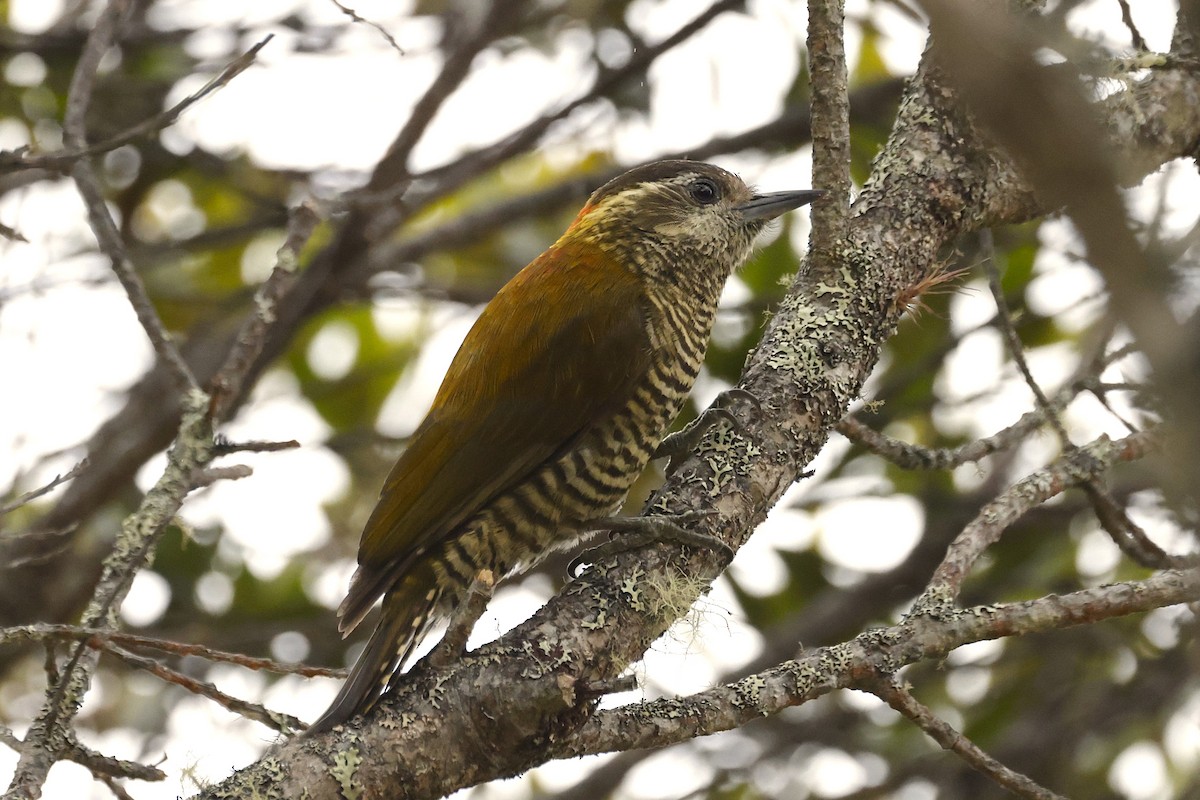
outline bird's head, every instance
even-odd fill
[[[602,185],[592,195],[564,236],[601,249],[644,278],[675,284],[723,284],[731,271],[745,260],[758,233],[768,221],[814,200],[823,193],[814,189],[759,194],[749,188],[738,176],[709,163],[680,160],[664,160],[637,167]]]

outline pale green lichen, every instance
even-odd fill
[[[923,594],[919,597],[905,616],[905,620],[922,616],[937,620],[941,619],[952,613],[955,607],[955,598],[951,588],[944,584],[937,584],[927,588]]]
[[[334,753],[334,766],[329,769],[329,774],[338,782],[341,794],[344,800],[358,800],[362,797],[363,789],[355,782],[355,776],[362,759],[357,747]]]
[[[451,674],[439,673],[435,679],[433,686],[431,687],[426,699],[434,709],[439,709],[442,695],[444,694],[444,686],[451,678]]]
[[[697,449],[697,455],[708,465],[711,475],[709,479],[700,478],[693,474],[693,482],[700,481],[709,497],[718,497],[736,476],[747,474],[755,457],[761,453],[761,449],[752,443],[731,426],[726,424],[714,428]]]
[[[210,790],[214,797],[242,800],[283,800],[283,796],[274,788],[283,777],[281,766],[271,758],[269,764],[265,758],[260,765],[265,772],[268,781],[263,781],[267,787],[265,791],[256,783],[247,787],[244,782],[251,779],[253,773],[247,773],[242,776],[242,780],[228,782],[225,787]]]
[[[607,602],[605,599],[597,609],[595,616],[592,619],[583,621],[580,625],[587,630],[599,630],[607,623]]]
[[[812,690],[820,678],[819,673],[807,660],[795,663],[792,671],[796,682],[797,690],[801,693],[806,693]]]
[[[708,457],[707,462],[713,474],[712,481],[712,485],[708,492],[709,497],[714,497],[718,496],[723,488],[730,480],[734,472],[733,467],[724,460],[719,459],[715,457]]]
[[[572,661],[573,653],[571,649],[564,646],[560,640],[541,638],[537,644],[537,649],[528,641],[522,641],[519,653],[531,657],[533,663],[522,670],[521,676],[528,679],[539,679]]]
[[[828,675],[835,675],[844,672],[852,661],[848,646],[844,643],[824,649],[820,658],[821,670]]]
[[[759,675],[751,675],[737,682],[734,686],[735,696],[733,700],[734,705],[741,707],[751,707],[758,708],[760,704],[762,691],[767,685],[765,678]]]
[[[635,611],[642,612],[646,610],[646,605],[643,601],[643,590],[639,585],[639,580],[645,575],[645,571],[639,566],[635,566],[631,574],[622,580],[619,591],[628,598],[629,604]]]

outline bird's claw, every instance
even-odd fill
[[[445,668],[465,655],[467,640],[492,597],[496,581],[495,575],[491,570],[483,569],[477,573],[462,598],[452,612],[443,638],[426,657],[426,661],[435,668]]]
[[[713,427],[721,421],[727,421],[734,430],[742,430],[742,423],[729,407],[736,402],[743,402],[753,407],[755,411],[761,411],[761,403],[753,393],[741,388],[733,387],[720,393],[712,404],[681,430],[664,438],[654,453],[654,458],[666,458],[673,459],[694,449]]]
[[[660,542],[672,542],[700,549],[712,550],[723,554],[727,561],[732,559],[734,552],[730,546],[715,536],[682,527],[680,523],[692,523],[709,517],[714,512],[693,510],[670,516],[658,515],[635,517],[613,517],[596,520],[591,527],[595,530],[608,530],[612,534],[624,534],[596,547],[587,549],[575,557],[568,565],[568,577],[574,578],[578,577],[584,565],[593,564],[606,557]]]
[[[762,412],[762,405],[760,400],[749,390],[739,387],[732,387],[721,392],[716,398],[715,403],[723,407],[729,402],[734,401],[740,401],[752,406],[756,412]]]

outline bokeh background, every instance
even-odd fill
[[[289,662],[344,667],[357,651],[338,637],[333,613],[353,569],[354,546],[384,475],[431,401],[442,372],[484,302],[569,223],[591,187],[615,168],[666,155],[705,156],[769,191],[810,185],[804,2],[757,0],[727,5],[696,33],[551,123],[541,137],[435,197],[414,199],[351,274],[321,286],[223,434],[234,440],[299,440],[299,449],[234,457],[254,474],[195,493],[121,610],[131,631]],[[140,0],[115,55],[105,60],[89,123],[95,141],[128,128],[195,92],[230,60],[271,33],[255,64],[170,126],[98,157],[113,210],[162,319],[200,361],[235,331],[283,241],[289,205],[308,198],[324,216],[308,252],[319,248],[444,63],[448,45],[488,4],[431,0],[353,2],[356,21],[332,0]],[[5,516],[0,536],[43,526],[57,537],[44,558],[3,566],[3,624],[71,621],[86,600],[99,561],[120,522],[162,470],[164,391],[143,384],[154,354],[94,240],[72,182],[43,170],[0,172],[0,222],[26,239],[0,238],[0,487],[10,499],[70,470],[88,450],[113,473],[86,492],[67,485]],[[981,462],[942,472],[907,472],[836,436],[705,599],[633,668],[641,686],[606,703],[687,693],[899,617],[960,527],[997,491],[1055,456],[1061,445],[1047,433]],[[1000,759],[1073,798],[1165,799],[1196,791],[1200,735],[1194,616],[1175,608],[1053,635],[973,645],[906,673],[921,699]],[[523,777],[463,792],[472,798],[943,798],[995,796],[998,792],[872,696],[841,692],[742,729],[656,753],[635,753],[548,764]],[[709,4],[672,0],[525,2],[476,58],[411,154],[410,171],[432,173],[561,110],[700,15]],[[928,446],[952,446],[998,431],[1034,406],[1004,347],[974,241],[945,256],[963,275],[924,299],[892,341],[867,391],[861,420],[894,436]],[[115,658],[104,658],[80,721],[82,740],[104,753],[161,764],[167,781],[125,785],[133,798],[174,798],[257,758],[275,733]],[[1053,218],[995,232],[1005,290],[1036,379],[1050,390],[1064,384],[1088,355],[1107,309],[1103,282],[1084,260],[1069,224]],[[96,8],[82,0],[0,1],[0,149],[59,147],[67,84]],[[1017,600],[1143,575],[1103,534],[1081,497],[1066,496],[1025,517],[967,586],[969,602]],[[865,181],[926,41],[922,16],[901,0],[852,0],[847,6],[854,180]],[[730,282],[689,416],[733,382],[804,249],[808,217],[801,211],[766,232],[755,260]],[[190,656],[167,658],[174,667],[234,695],[311,720],[334,695],[336,680],[254,671]],[[1170,163],[1126,195],[1143,235],[1191,244],[1200,194],[1195,163]],[[1080,393],[1063,415],[1077,442],[1150,419],[1139,382],[1147,372],[1136,355],[1112,363],[1106,400]],[[1104,59],[1133,50],[1117,0],[1053,3],[1069,53]],[[43,652],[35,647],[0,648],[0,721],[20,733],[43,699]],[[502,586],[474,636],[485,642],[525,618],[564,582],[564,559]],[[1111,487],[1159,545],[1179,550],[1193,546],[1145,472],[1124,471]],[[1132,6],[1132,17],[1151,50],[1169,47],[1176,4],[1149,0]],[[52,770],[47,798],[112,797],[83,767],[63,762]],[[1181,315],[1195,310],[1195,291],[1177,294]],[[637,487],[641,498],[661,479],[658,466]],[[0,746],[0,779],[17,759]]]

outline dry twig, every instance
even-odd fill
[[[1029,800],[1067,800],[1064,797],[1044,788],[1026,776],[1009,768],[985,752],[963,734],[941,719],[930,709],[918,701],[900,680],[893,677],[881,676],[878,680],[862,687],[883,700],[892,708],[914,723],[942,747],[958,755],[970,766],[1010,792]]]
[[[199,89],[170,108],[118,134],[93,144],[81,143],[49,153],[34,154],[26,147],[11,151],[0,151],[0,175],[25,169],[47,169],[68,171],[79,160],[111,151],[131,142],[175,124],[186,110],[226,85],[255,62],[258,53],[275,35],[270,34],[226,65],[222,70]]]

